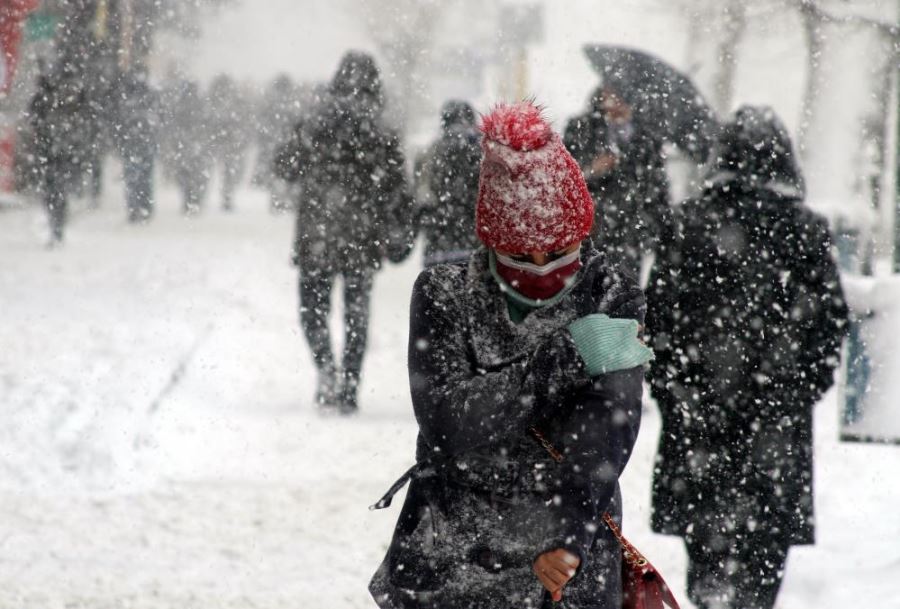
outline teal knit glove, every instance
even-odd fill
[[[583,360],[589,375],[593,377],[601,374],[628,369],[643,365],[654,359],[653,352],[638,339],[639,324],[636,320],[628,319],[611,318],[604,314],[591,314],[576,320],[568,325],[568,329],[579,353]]]

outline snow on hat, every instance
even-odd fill
[[[541,108],[529,100],[514,104],[501,104],[483,118],[481,126],[483,155],[476,212],[476,230],[479,238],[487,247],[515,253],[556,251],[583,239],[589,234],[593,222],[594,205],[580,168],[543,116]]]

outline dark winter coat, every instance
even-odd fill
[[[579,571],[564,590],[566,607],[617,608],[621,606],[620,548],[601,518],[605,510],[620,518],[618,478],[630,455],[639,428],[643,371],[636,368],[589,378],[566,327],[571,321],[594,312],[643,321],[644,295],[631,278],[616,273],[593,248],[586,244],[581,251],[584,264],[574,289],[558,303],[534,311],[519,325],[510,320],[505,297],[490,273],[485,249],[474,253],[469,264],[438,265],[425,270],[417,279],[412,296],[409,353],[410,388],[419,431],[416,457],[420,465],[412,479],[387,556],[370,583],[372,593],[381,608],[428,606],[495,609],[549,606],[549,599],[532,571],[533,560],[544,551],[562,547],[583,558]],[[527,430],[535,425],[566,457],[557,464]],[[433,591],[432,605],[412,602],[404,590]]]
[[[35,170],[38,174],[36,181],[45,187],[65,193],[74,190],[81,179],[90,151],[94,130],[91,120],[86,91],[77,77],[49,75],[41,78],[29,108],[29,118],[34,138],[33,149]]]
[[[166,93],[161,138],[162,158],[167,170],[181,188],[186,190],[203,189],[208,181],[212,167],[213,159],[210,149],[209,134],[207,127],[207,107],[203,104],[197,83],[186,81],[178,81]]]
[[[148,85],[144,79],[127,74],[122,76],[116,87],[112,90],[115,102],[114,113],[114,123],[111,132],[113,143],[126,163],[144,163],[151,162],[157,151],[160,122],[160,102],[158,93]]]
[[[627,128],[621,129],[608,124],[599,108],[592,108],[589,112],[572,118],[567,124],[564,134],[564,144],[585,172],[586,181],[596,204],[594,229],[599,235],[598,243],[606,253],[631,247],[630,258],[639,259],[639,252],[653,250],[668,220],[669,198],[669,185],[662,140],[653,126],[644,124],[637,115]],[[617,163],[614,168],[604,174],[595,174],[590,169],[594,159],[601,154],[616,155]]]
[[[465,259],[479,246],[475,228],[475,208],[477,200],[481,159],[480,135],[477,128],[474,110],[462,101],[445,104],[443,115],[441,135],[426,151],[416,172],[416,184],[418,225],[425,239],[424,261],[428,265]]]
[[[295,258],[301,266],[332,266],[342,270],[376,269],[387,258],[398,262],[411,250],[413,229],[412,202],[405,175],[405,161],[398,134],[385,126],[382,116],[383,108],[380,77],[370,58],[364,54],[352,53],[344,61],[332,83],[330,93],[314,116],[298,124],[291,140],[280,149],[276,159],[276,175],[290,181],[302,180],[304,185],[303,200],[299,201],[295,245]]]
[[[234,82],[228,76],[218,76],[211,84],[206,99],[206,125],[210,149],[216,161],[224,163],[226,167],[241,164],[250,144],[253,117],[246,100]]]
[[[281,76],[275,80],[265,93],[256,120],[257,127],[258,159],[254,180],[270,188],[274,181],[274,162],[279,146],[291,137],[292,131],[299,118],[300,110],[297,93],[287,76]]]
[[[718,162],[703,196],[679,206],[675,233],[659,255],[649,281],[647,327],[652,336],[656,358],[651,367],[652,391],[663,418],[653,485],[653,529],[658,532],[707,538],[723,532],[768,527],[789,545],[814,542],[812,406],[831,385],[847,315],[826,222],[803,205],[803,180],[793,159],[785,130],[770,116],[745,114],[743,123],[726,128],[717,153]]]

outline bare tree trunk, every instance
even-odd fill
[[[881,69],[881,74],[875,94],[880,103],[877,111],[874,138],[877,146],[879,174],[876,193],[878,212],[883,224],[877,235],[878,254],[886,258],[892,258],[895,270],[900,259],[897,249],[898,223],[897,207],[900,203],[897,190],[898,150],[897,130],[898,114],[898,61],[900,61],[900,46],[888,37],[883,35],[880,45],[886,58]]]
[[[807,46],[807,59],[806,80],[801,109],[801,118],[798,131],[797,143],[800,154],[804,156],[808,145],[809,128],[815,112],[816,99],[824,83],[820,60],[825,44],[825,38],[822,32],[822,20],[811,2],[807,0],[801,0],[799,6],[802,19]]]
[[[429,69],[429,51],[433,43],[432,36],[439,17],[446,8],[443,4],[431,1],[405,0],[387,4],[370,5],[364,2],[363,9],[366,13],[366,23],[385,62],[382,72],[395,94],[391,99],[390,115],[396,127],[404,131],[408,128],[410,120],[419,110],[423,103],[423,69]]]
[[[721,16],[724,26],[717,51],[718,68],[714,80],[714,106],[718,112],[724,115],[731,111],[734,89],[734,84],[738,63],[738,51],[746,26],[746,3],[742,0],[730,0],[723,8]]]

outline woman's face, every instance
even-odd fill
[[[565,248],[551,252],[541,252],[537,251],[521,253],[515,253],[509,252],[499,249],[494,250],[499,254],[513,259],[520,262],[524,262],[534,264],[538,266],[543,266],[577,250],[581,246],[580,240]]]

